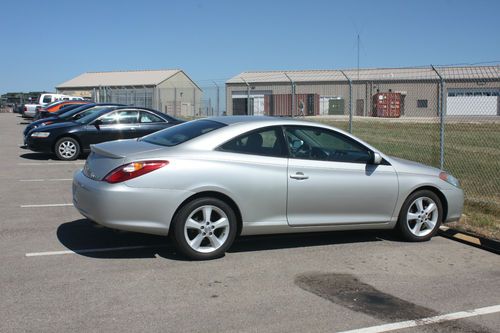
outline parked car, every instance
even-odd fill
[[[27,135],[32,129],[56,123],[72,121],[76,120],[94,112],[98,112],[105,109],[112,109],[120,106],[124,106],[123,104],[101,103],[102,104],[90,103],[89,104],[77,105],[69,105],[70,110],[62,108],[58,111],[51,113],[49,117],[38,120],[32,122],[26,126],[23,132],[24,142],[26,142]]]
[[[216,117],[189,122],[138,139],[117,141],[94,145],[83,169],[75,173],[73,183],[73,203],[83,216],[104,226],[130,231],[172,236],[179,252],[192,259],[211,259],[223,255],[237,235],[243,235],[365,229],[398,229],[408,241],[427,241],[436,233],[441,222],[459,220],[463,207],[463,193],[454,177],[438,169],[387,155],[359,139],[343,131],[325,125],[296,120],[259,117]]]
[[[36,116],[37,108],[40,109],[40,108],[58,101],[79,100],[83,101],[84,99],[82,97],[51,93],[40,94],[39,98],[35,102],[26,104],[23,106],[23,110],[22,115],[26,118],[32,118]]]
[[[90,101],[78,100],[71,100],[69,101],[58,101],[48,105],[44,107],[37,107],[36,112],[36,114],[34,118],[36,120],[50,116],[50,114],[60,110],[62,108],[67,107],[73,105],[80,105],[92,103]]]
[[[83,152],[89,152],[90,145],[107,141],[140,137],[171,126],[181,123],[182,121],[157,111],[145,108],[125,106],[112,109],[107,109],[92,113],[78,119],[65,122],[56,123],[32,129],[28,133],[26,137],[26,144],[29,149],[39,152],[55,153],[58,158],[62,160],[74,160]]]

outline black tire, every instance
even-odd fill
[[[398,219],[397,228],[404,239],[408,241],[415,242],[427,241],[433,237],[437,232],[442,221],[443,217],[443,210],[441,201],[435,193],[429,190],[420,190],[413,193],[407,198],[402,207]],[[408,215],[410,207],[412,206],[412,212],[425,221],[425,213],[419,212],[415,203],[418,199],[422,199],[424,203],[424,212],[429,205],[425,206],[425,202],[429,203],[433,201],[437,207],[437,220],[431,230],[425,222],[423,222],[423,231],[424,235],[419,236],[412,232],[416,227],[419,220],[412,220],[408,221]],[[424,233],[429,230],[431,232]]]
[[[69,161],[77,159],[80,154],[80,145],[77,140],[70,137],[63,137],[57,141],[54,147],[54,151],[58,159],[62,160]],[[64,149],[65,145],[69,149],[65,151]]]
[[[207,197],[192,200],[183,206],[174,217],[172,223],[173,230],[171,230],[170,234],[178,251],[183,255],[190,259],[197,260],[208,260],[218,258],[223,256],[228,248],[232,245],[237,233],[237,218],[232,208],[226,203],[220,199]],[[222,245],[211,252],[205,253],[194,250],[188,243],[185,232],[186,223],[189,217],[203,206],[213,206],[222,211],[227,216],[228,224],[228,229],[220,230],[228,234]],[[207,235],[203,242],[210,242]],[[194,233],[201,233],[201,231],[195,230]],[[217,216],[217,212],[216,212],[211,216]],[[205,227],[204,223],[200,224]]]

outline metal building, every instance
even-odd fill
[[[202,91],[195,82],[180,69],[167,70],[124,71],[106,72],[86,72],[55,87],[59,93],[85,97],[100,102],[118,103],[153,108],[174,116],[195,116],[201,107],[200,102],[202,95]]]
[[[438,115],[438,104],[443,95],[446,113],[450,115],[500,115],[499,101],[500,87],[500,66],[430,67],[339,70],[273,71],[251,72],[244,72],[226,81],[226,92],[227,114],[246,114],[280,116],[288,116],[300,114],[309,115],[348,115],[351,108],[353,116],[379,116],[388,114],[392,117],[434,117]],[[378,99],[383,99],[390,95],[397,108],[394,112],[381,112],[379,108],[381,104]],[[440,84],[446,82],[442,87],[445,94],[441,95]]]

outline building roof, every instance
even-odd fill
[[[283,71],[254,71],[241,73],[225,82],[228,84],[245,84],[245,81],[249,83],[283,83],[290,82],[290,79],[296,82],[318,82],[347,81],[346,76],[355,81],[381,81],[424,80],[437,80],[440,78],[431,67],[414,67],[412,68],[387,68],[332,70],[305,70]],[[473,66],[451,67],[440,67],[436,69],[445,80],[480,79],[500,79],[500,65],[494,66]]]
[[[102,86],[110,87],[108,86],[155,86],[168,79],[178,73],[183,71],[176,69],[172,69],[168,70],[152,70],[130,71],[100,72],[87,72],[80,75],[57,86],[56,89],[69,88],[97,87]]]

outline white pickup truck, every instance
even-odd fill
[[[28,104],[24,105],[22,116],[26,118],[31,118],[35,117],[38,108],[40,108],[57,101],[68,100],[83,100],[83,97],[65,95],[61,94],[51,93],[40,94],[40,96],[36,103]]]

